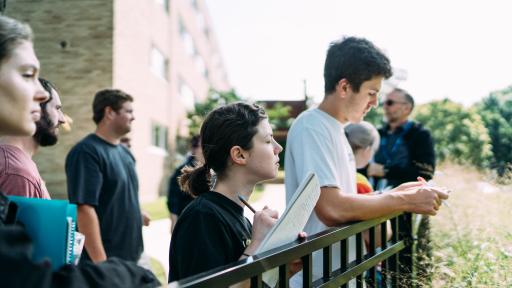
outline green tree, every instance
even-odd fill
[[[382,106],[381,106],[372,109],[365,115],[364,120],[373,124],[374,126],[378,128],[382,126],[383,124],[384,115],[383,111]]]
[[[213,90],[210,90],[208,96],[205,101],[198,103],[194,104],[194,110],[186,114],[189,120],[189,132],[191,136],[199,134],[201,126],[207,114],[214,109],[223,105],[244,100],[233,90],[225,92],[221,92]]]
[[[487,167],[492,157],[490,138],[487,130],[481,117],[474,108],[468,109],[457,103],[446,99],[439,101],[435,101],[419,106],[415,109],[414,117],[418,122],[422,123],[431,131],[435,144],[436,157],[441,161],[448,159],[463,164],[470,164],[480,168]]]
[[[274,130],[288,130],[292,123],[294,119],[290,117],[290,113],[293,107],[286,105],[282,104],[284,103],[278,102],[271,108],[264,107],[268,116],[270,124]]]
[[[501,177],[502,176],[511,170],[512,160],[512,154],[510,150],[512,146],[512,86],[500,91],[493,92],[476,105],[476,108],[481,116],[489,133],[492,146],[493,158],[491,162],[491,168],[496,169]]]

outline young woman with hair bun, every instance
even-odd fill
[[[279,166],[279,154],[283,148],[274,140],[271,127],[264,109],[255,104],[233,103],[216,109],[210,112],[202,125],[200,133],[202,149],[205,161],[204,165],[194,168],[185,168],[180,181],[183,191],[187,191],[197,198],[187,206],[178,220],[171,239],[169,265],[170,269],[169,282],[176,281],[253,255],[278,217],[278,213],[266,207],[262,210],[255,213],[252,225],[243,214],[244,204],[240,201],[239,195],[248,200],[256,183],[276,177]],[[215,174],[215,183],[211,182]],[[248,282],[239,284],[248,285]]]

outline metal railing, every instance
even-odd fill
[[[308,236],[305,240],[299,240],[225,266],[201,273],[169,284],[169,287],[227,287],[251,278],[251,287],[263,287],[262,273],[278,267],[279,271],[279,287],[288,287],[288,263],[300,258],[303,263],[303,287],[347,287],[350,280],[355,279],[357,287],[362,287],[365,280],[368,287],[375,287],[377,282],[377,274],[376,267],[380,262],[382,279],[379,280],[381,287],[413,287],[412,217],[410,213],[396,213],[384,217],[353,223],[340,227],[331,228],[317,234]],[[313,280],[313,254],[317,251],[322,251],[323,259],[322,267],[323,277]],[[387,220],[391,221],[392,236],[389,242],[385,240],[381,248],[377,250],[376,227],[380,227],[380,239],[387,239]],[[349,262],[349,253],[352,248],[347,240],[354,235],[356,239],[355,251],[356,259]],[[365,254],[363,235],[365,230],[369,230],[369,244]],[[333,257],[340,257],[340,268],[332,270]],[[340,255],[334,255],[332,247],[335,243],[340,243]]]

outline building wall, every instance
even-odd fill
[[[95,92],[103,88],[112,87],[124,90],[134,97],[133,103],[135,118],[130,135],[132,142],[132,151],[137,161],[141,198],[143,202],[153,200],[165,191],[173,160],[177,158],[174,152],[176,136],[187,136],[186,110],[193,107],[193,102],[205,99],[211,86],[218,90],[228,90],[229,86],[209,16],[202,0],[169,0],[169,10],[164,7],[166,0],[19,0],[8,2],[7,15],[26,21],[33,27],[36,37],[36,51],[42,65],[42,76],[54,82],[60,91],[65,113],[74,119],[71,133],[61,135],[59,144],[53,147],[40,149],[35,159],[53,197],[66,197],[64,165],[65,157],[72,146],[95,128],[92,119],[92,101]],[[153,70],[153,48],[167,60],[164,78]],[[155,125],[167,129],[167,145],[154,145],[152,136]],[[190,93],[184,93],[183,85],[187,86]],[[194,47],[194,53],[190,53],[190,44]],[[66,40],[65,49],[59,44]],[[183,36],[183,30],[188,36],[187,40]],[[209,72],[203,73],[202,66]],[[197,65],[202,61],[204,65]]]
[[[202,29],[195,25],[198,15],[207,15],[205,7],[197,1],[198,9],[194,8],[191,0],[170,1],[167,10],[162,0],[116,0],[114,6],[114,46],[113,79],[114,87],[125,90],[134,96],[134,110],[136,119],[133,124],[132,141],[132,150],[137,160],[137,169],[140,181],[140,193],[142,201],[153,200],[165,191],[170,170],[169,160],[173,159],[174,140],[177,136],[186,134],[186,117],[187,107],[181,87],[185,82],[194,95],[195,101],[205,99],[211,86],[225,90],[230,86],[225,82],[214,79],[216,72],[210,59],[214,50],[218,54],[215,42],[206,39]],[[155,124],[167,128],[169,146],[167,150],[152,144],[152,128]],[[166,78],[152,71],[151,49],[157,49],[167,60]],[[193,55],[187,54],[184,42],[180,33],[180,20],[184,24],[197,52]],[[204,65],[209,72],[207,76],[202,74],[196,63],[198,58],[203,59]],[[216,69],[223,69],[221,62]],[[225,79],[225,72],[218,78]],[[205,21],[205,28],[209,24]]]
[[[113,77],[114,87],[124,90],[135,98],[133,103],[135,118],[133,123],[131,136],[132,140],[132,151],[137,161],[137,171],[139,176],[140,190],[140,196],[143,201],[154,200],[158,194],[160,183],[164,176],[167,153],[165,149],[152,146],[151,135],[151,128],[154,123],[164,126],[171,126],[169,130],[176,130],[172,127],[173,119],[168,115],[173,101],[170,94],[171,81],[162,78],[151,70],[151,51],[155,46],[165,57],[169,58],[170,34],[170,20],[167,14],[158,3],[152,0],[147,1],[133,0],[116,0],[114,6],[114,54]]]
[[[65,157],[73,145],[86,135],[94,130],[94,124],[92,120],[92,101],[94,94],[98,89],[112,86],[112,26],[113,7],[111,1],[99,0],[76,1],[54,0],[17,0],[7,2],[6,15],[30,23],[35,35],[35,49],[41,64],[41,76],[55,83],[60,93],[64,112],[73,118],[72,132],[68,133],[62,133],[58,145],[51,147],[44,147],[39,150],[35,157],[36,162],[53,198],[63,198],[67,197],[64,167]]]

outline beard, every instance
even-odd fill
[[[39,145],[44,147],[47,146],[51,146],[55,145],[58,141],[58,136],[55,131],[56,131],[55,124],[47,117],[46,113],[42,113],[40,121],[35,122],[36,126],[36,131],[33,138]]]

